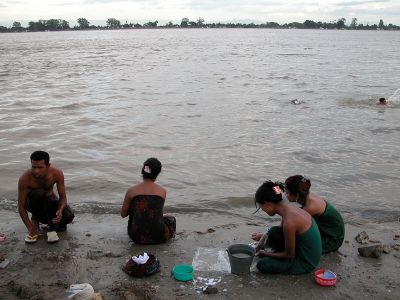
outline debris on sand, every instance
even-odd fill
[[[359,254],[364,257],[376,258],[380,258],[382,254],[383,250],[383,246],[381,245],[372,245],[374,246],[359,247],[358,250]]]
[[[91,300],[103,300],[103,298],[101,294],[99,293],[94,293],[94,294]]]
[[[208,294],[214,294],[218,293],[218,288],[215,286],[207,286],[203,291],[203,293]]]
[[[10,260],[5,258],[5,259],[0,258],[0,269],[5,269],[7,267],[10,262]]]
[[[392,246],[388,244],[382,244],[382,249],[383,253],[388,254],[391,252]]]
[[[89,259],[93,260],[97,260],[103,257],[112,258],[122,257],[123,256],[122,254],[114,253],[110,251],[104,252],[100,250],[89,250],[87,253],[86,258]]]
[[[156,288],[147,283],[142,284],[133,282],[115,282],[112,287],[111,290],[122,299],[127,300],[145,299],[148,300],[158,299],[157,292]]]
[[[45,295],[41,291],[34,287],[23,284],[13,280],[12,280],[8,282],[8,286],[11,291],[19,298],[22,299],[51,299]]]
[[[357,242],[363,244],[367,244],[369,242],[369,238],[368,234],[364,231],[363,231],[359,233],[355,238]]]

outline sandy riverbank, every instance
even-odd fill
[[[78,214],[74,222],[65,233],[60,233],[60,242],[48,245],[43,235],[36,244],[26,245],[23,240],[26,234],[26,230],[17,213],[1,210],[0,215],[1,221],[0,232],[6,234],[6,240],[0,243],[0,256],[11,261],[5,269],[0,269],[0,299],[66,299],[66,291],[70,284],[88,282],[106,299],[194,299],[201,298],[224,299],[295,299],[400,299],[400,251],[395,249],[378,259],[359,257],[357,249],[360,245],[353,238],[364,229],[371,239],[394,245],[400,241],[393,238],[400,232],[400,222],[391,223],[371,224],[359,226],[346,224],[346,235],[345,242],[338,252],[326,255],[322,259],[320,267],[328,268],[338,273],[338,281],[336,287],[321,287],[315,284],[312,274],[298,276],[276,275],[265,275],[255,272],[242,277],[223,272],[196,272],[195,277],[222,280],[217,284],[218,294],[207,295],[200,292],[204,282],[198,280],[184,283],[174,280],[170,275],[172,267],[179,263],[191,263],[198,247],[216,248],[223,249],[234,243],[249,243],[251,232],[263,230],[269,220],[252,222],[210,214],[194,215],[176,215],[178,224],[177,234],[174,240],[164,245],[145,246],[135,245],[131,243],[126,233],[126,221],[115,214],[108,215]],[[130,257],[143,251],[155,254],[161,262],[161,271],[151,277],[140,279],[129,277],[120,269]],[[137,298],[127,298],[133,295]]]

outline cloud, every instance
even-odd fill
[[[62,3],[53,3],[50,5],[57,6],[67,6],[76,5],[76,3],[72,2],[66,2]]]
[[[208,22],[215,21],[248,20],[261,21],[269,20],[281,23],[296,21],[302,22],[306,19],[328,21],[342,17],[349,18],[356,17],[360,20],[376,20],[381,18],[395,24],[400,24],[400,0],[326,0],[322,1],[312,0],[292,0],[288,1],[274,0],[43,0],[39,1],[27,0],[0,0],[0,21],[10,21],[17,19],[28,20],[39,19],[58,18],[70,20],[83,16],[89,20],[105,20],[111,16],[119,19],[130,20],[149,20],[158,19],[175,21],[185,17],[195,19],[200,16]]]
[[[139,3],[144,3],[142,2],[151,3],[156,3],[161,2],[163,1],[151,0],[86,0],[81,2],[84,4],[97,4],[101,3],[106,4],[120,3],[124,2]]]
[[[278,6],[282,5],[282,1],[268,0],[250,0],[246,1],[240,0],[222,0],[218,1],[214,0],[191,0],[188,4],[188,8],[203,10],[224,9],[234,9],[239,10],[243,7],[256,6]]]
[[[360,1],[353,1],[343,2],[333,3],[338,6],[342,6],[346,7],[347,6],[351,6],[368,5],[382,3],[388,3],[392,1],[390,0],[364,0]]]

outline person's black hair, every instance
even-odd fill
[[[300,175],[289,176],[285,181],[285,183],[286,189],[290,195],[297,195],[297,198],[298,197],[296,201],[303,206],[306,204],[306,201],[310,191],[311,183],[310,179],[304,176]]]
[[[382,103],[386,103],[386,99],[384,98],[379,98],[379,102]]]
[[[44,151],[36,151],[32,153],[30,157],[31,161],[37,161],[44,160],[46,165],[49,165],[50,161],[50,157],[48,153]]]
[[[162,165],[160,161],[156,158],[149,158],[144,162],[141,173],[143,177],[144,178],[148,179],[155,180],[161,171],[162,167]]]
[[[278,203],[282,201],[282,192],[283,194],[285,188],[283,184],[279,182],[266,181],[258,188],[255,194],[255,204],[257,208],[257,204],[263,204],[269,202],[274,203]]]

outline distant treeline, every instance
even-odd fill
[[[197,21],[192,21],[187,18],[183,18],[179,24],[175,24],[171,22],[161,26],[158,25],[158,21],[144,23],[144,24],[126,22],[122,25],[119,19],[111,18],[107,19],[106,26],[99,26],[91,25],[89,21],[85,18],[78,18],[76,26],[70,27],[69,22],[59,19],[40,20],[36,22],[32,21],[28,22],[28,27],[23,27],[20,22],[16,21],[8,28],[0,25],[0,32],[24,32],[53,31],[76,30],[96,30],[119,29],[144,28],[279,28],[288,29],[292,28],[301,29],[336,29],[359,30],[400,30],[399,26],[391,24],[385,25],[381,18],[378,24],[366,25],[358,22],[357,18],[352,18],[350,25],[346,25],[346,19],[344,18],[330,22],[316,22],[311,20],[307,20],[302,23],[297,22],[287,23],[282,25],[275,22],[267,22],[259,24],[251,23],[205,23],[204,18],[198,18]]]

